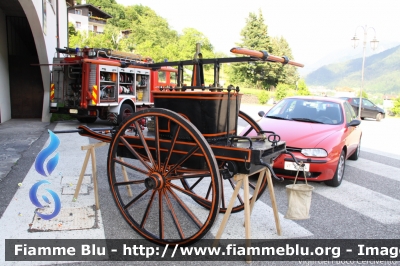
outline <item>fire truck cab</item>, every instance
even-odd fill
[[[67,48],[63,49],[57,48],[58,56],[53,59],[53,70],[51,76],[50,101],[50,113],[69,114],[84,123],[94,123],[98,117],[104,120],[108,120],[115,124],[121,123],[124,118],[141,109],[153,107],[154,103],[151,91],[161,88],[176,88],[177,69],[170,67],[149,68],[148,64],[153,62],[151,58],[133,54],[105,49],[88,48],[76,49]]]

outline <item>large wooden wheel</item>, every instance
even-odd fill
[[[219,169],[211,148],[199,131],[189,122],[177,113],[164,109],[151,108],[135,113],[122,124],[110,143],[107,163],[108,167],[108,177],[112,194],[122,215],[132,228],[145,238],[155,243],[163,245],[189,245],[200,239],[209,231],[219,211],[220,193]],[[182,179],[190,180],[195,179],[207,180],[208,188],[207,199],[202,196],[184,188],[181,183]],[[207,203],[207,209],[200,206],[198,202]],[[147,121],[147,127],[143,127],[143,118]]]
[[[189,190],[198,195],[207,199],[207,201],[196,201],[201,205],[209,209],[212,205],[212,201],[208,192],[208,187],[211,185],[208,180],[201,178],[196,179],[181,179],[182,183],[185,189]],[[256,121],[255,121],[248,115],[240,110],[238,121],[238,134],[242,136],[256,135],[260,134],[262,130]],[[222,184],[220,212],[225,213],[229,202],[231,198],[237,183],[233,178],[224,179],[220,175],[220,183]],[[244,210],[244,193],[241,189],[232,208],[232,212],[238,212]],[[249,177],[250,200],[252,200],[259,174]],[[260,188],[257,194],[257,200],[260,197],[267,187],[267,181],[265,175],[262,179]],[[228,161],[218,161],[220,169],[225,168],[232,172],[233,165]]]

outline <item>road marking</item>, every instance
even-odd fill
[[[391,153],[378,150],[370,148],[364,147],[363,148],[363,143],[361,147],[361,152],[364,151],[375,154],[391,158],[400,160],[400,155],[398,154]]]
[[[279,213],[279,218],[282,230],[282,234],[280,237],[277,233],[272,206],[271,207],[260,200],[255,202],[251,217],[251,239],[275,239],[300,238],[314,235],[309,231],[295,222],[284,218],[284,214]],[[241,239],[245,238],[244,215],[244,211],[235,213],[231,213],[225,229],[221,239]],[[201,221],[205,220],[208,214],[208,212],[198,204],[193,202],[188,196],[182,194],[182,200],[189,205],[191,210],[195,210],[194,212]],[[215,220],[210,232],[214,238],[217,233],[222,221],[224,213],[220,213]],[[224,181],[225,199],[226,205],[228,205],[230,198],[230,194],[226,191],[232,191],[232,189],[227,181]],[[207,191],[209,185],[204,182],[200,182],[196,187],[196,191]],[[243,199],[244,196],[243,187],[241,188],[239,193]],[[269,193],[267,188],[264,193]],[[280,211],[285,213],[286,209]],[[239,203],[236,201],[235,206]]]
[[[346,163],[349,166],[366,171],[370,173],[382,176],[398,181],[400,181],[400,168],[398,168],[384,164],[375,162],[370,160],[360,158],[356,161],[347,160]]]
[[[280,236],[277,234],[273,211],[273,209],[262,201],[258,200],[255,204],[251,216],[251,239],[286,239],[307,237],[313,235],[310,231],[291,220],[285,219],[283,214],[279,212],[279,218],[282,230],[282,235]],[[244,212],[242,212],[232,213],[228,221],[222,237],[224,239],[245,239]],[[224,214],[219,214],[210,232],[215,236],[220,226]],[[264,193],[268,193],[267,189]],[[286,210],[279,210],[284,212]]]
[[[347,181],[343,180],[340,186],[336,188],[329,187],[323,184],[316,183],[312,185],[316,187],[314,192],[340,204],[359,213],[384,224],[400,224],[400,200],[398,200],[380,193],[355,184]]]

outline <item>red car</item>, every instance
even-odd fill
[[[274,132],[280,136],[282,141],[286,141],[287,150],[295,156],[297,160],[305,163],[304,169],[306,173],[307,180],[312,181],[324,181],[327,185],[335,187],[339,186],[343,178],[346,159],[358,160],[360,149],[362,132],[359,126],[361,122],[348,102],[338,98],[303,96],[298,97],[289,97],[282,100],[269,110],[265,115],[263,111],[258,112],[262,118],[258,121],[262,130]],[[273,168],[277,176],[289,179],[294,179],[298,169],[292,157],[287,154],[281,154],[274,162]],[[299,177],[304,177],[303,171],[299,171]]]

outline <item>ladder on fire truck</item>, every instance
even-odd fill
[[[142,56],[138,54],[134,54],[129,52],[125,52],[103,48],[63,48],[65,49],[56,48],[57,52],[69,55],[79,56],[86,57],[86,56],[92,59],[99,58],[103,58],[115,60],[126,63],[133,64],[154,63],[151,57]]]

